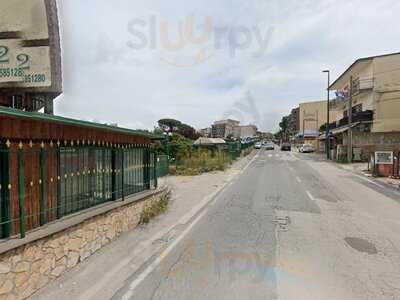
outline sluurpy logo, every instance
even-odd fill
[[[197,27],[194,15],[186,16],[183,20],[179,20],[176,24],[172,24],[168,21],[160,18],[156,15],[150,15],[147,19],[139,18],[132,19],[128,24],[127,29],[131,37],[127,42],[127,46],[131,49],[137,51],[145,50],[158,51],[161,60],[169,64],[179,67],[185,67],[194,66],[204,62],[215,56],[218,51],[225,51],[231,58],[235,58],[239,51],[244,51],[248,49],[252,49],[252,55],[257,57],[264,55],[270,41],[274,28],[269,26],[263,33],[260,27],[256,25],[251,27],[243,26],[216,26],[213,18],[209,16],[204,17],[203,21]]]

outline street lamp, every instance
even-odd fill
[[[330,157],[330,131],[329,127],[330,121],[330,90],[329,92],[330,86],[330,70],[324,70],[323,73],[327,73],[328,86],[327,87],[327,115],[326,134],[326,150],[327,158],[329,161]]]
[[[164,132],[165,139],[166,143],[166,149],[168,160],[169,162],[170,156],[170,138],[171,138],[173,134],[170,132]]]

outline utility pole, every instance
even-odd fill
[[[323,73],[327,73],[328,77],[327,96],[327,114],[326,133],[326,150],[327,158],[329,161],[330,157],[330,130],[329,126],[330,122],[330,70],[324,70]]]
[[[352,110],[353,84],[353,78],[354,77],[350,76],[350,83],[349,100],[348,119],[349,123],[348,136],[348,151],[347,149],[348,161],[350,163],[352,163],[353,159],[353,146],[352,123]]]
[[[305,143],[305,124],[306,118],[305,120],[306,116],[306,112],[307,111],[303,110],[303,143]]]

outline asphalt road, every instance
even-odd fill
[[[360,272],[375,272],[378,277],[379,266],[384,270],[400,257],[398,250],[382,258],[378,265],[376,256],[380,248],[379,241],[370,244],[367,239],[357,239],[368,234],[367,224],[356,224],[358,217],[354,216],[353,221],[351,208],[346,206],[352,198],[347,195],[328,178],[322,178],[321,174],[297,153],[261,150],[240,176],[225,189],[203,212],[196,216],[188,227],[177,229],[170,237],[170,242],[161,254],[127,280],[123,288],[114,294],[115,299],[395,299],[397,289],[390,285],[386,287],[371,275],[364,280]],[[372,191],[370,187],[338,174],[343,180],[343,186],[349,189],[360,189],[360,193]],[[393,272],[386,276],[385,282],[396,282],[400,275],[396,266]],[[368,284],[377,286],[368,290]],[[380,289],[385,293],[375,294]],[[327,210],[326,214],[322,215],[322,210]],[[391,240],[393,245],[399,241]],[[387,205],[398,205],[394,202]],[[384,201],[392,201],[386,197]]]
[[[292,210],[316,214],[320,213],[320,209],[308,195],[304,184],[316,191],[316,195],[328,196],[309,168],[295,158],[294,153],[262,150],[241,176],[220,195],[199,221],[168,255],[160,265],[136,286],[133,292],[129,286],[137,275],[127,282],[127,286],[116,294],[114,298],[152,299],[275,299],[277,291],[276,278],[276,265],[275,257],[277,249],[276,235],[277,227],[284,227],[291,220],[276,212]],[[291,169],[297,168],[306,182],[302,184]]]

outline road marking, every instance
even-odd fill
[[[271,158],[274,156],[272,154],[268,154],[268,157]]]
[[[255,159],[259,157],[259,154],[256,154],[249,162],[241,171],[242,174],[251,164],[252,163],[253,163]]]
[[[359,175],[355,174],[353,175],[361,179],[377,186],[383,189],[387,188],[386,187],[378,183],[377,183],[374,181]]]
[[[298,183],[302,183],[302,180],[297,176],[296,175],[296,179]]]
[[[315,199],[314,197],[307,189],[306,193],[308,196],[312,201],[316,201],[316,197]]]
[[[146,268],[134,281],[130,284],[129,291],[122,296],[122,300],[129,300],[133,295],[135,290],[141,282],[147,278],[160,264],[172,251],[186,236],[199,221],[203,218],[207,211],[206,209],[185,229],[179,237],[175,240]]]

